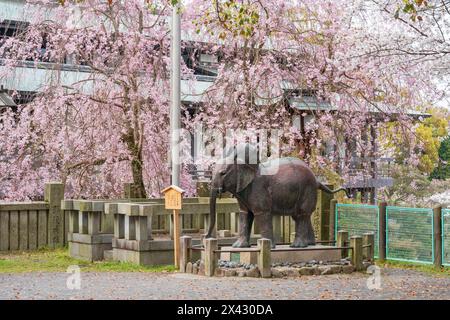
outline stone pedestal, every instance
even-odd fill
[[[290,251],[271,251],[271,259],[272,263],[289,262],[289,263],[300,262],[307,262],[312,260],[321,261],[339,261],[341,258],[340,249],[331,250],[327,249],[325,250]],[[233,261],[249,264],[256,264],[257,262],[258,252],[239,252],[240,248],[224,247],[222,248],[234,252],[221,253],[220,260]],[[333,248],[329,246],[314,245],[316,246],[309,246],[308,249],[315,248],[319,249],[322,248]],[[275,247],[279,249],[284,248],[289,248],[289,245],[278,245]]]
[[[99,261],[104,259],[104,250],[112,250],[112,234],[101,234],[95,235],[72,233],[74,234],[69,233],[68,236],[69,253],[71,257],[82,260],[91,261]]]

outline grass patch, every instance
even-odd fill
[[[433,265],[416,263],[411,262],[397,261],[388,260],[384,262],[376,261],[376,265],[382,267],[397,268],[420,271],[431,274],[443,276],[450,276],[450,267],[445,267],[437,268]]]
[[[78,265],[82,271],[101,272],[173,272],[177,269],[173,265],[163,266],[141,266],[129,263],[104,261],[96,262],[89,262],[72,258],[69,255],[67,248],[58,248],[56,249],[42,249],[34,251],[8,253],[0,254],[0,273],[12,273],[35,272],[65,272],[69,266]]]

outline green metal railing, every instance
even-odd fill
[[[434,262],[434,257],[433,210],[426,208],[413,208],[397,207],[387,206],[386,211],[386,258],[392,260],[404,261],[431,264]]]
[[[450,266],[450,209],[442,209],[442,217],[441,215],[442,223],[442,264],[445,266]]]
[[[336,240],[338,230],[346,230],[349,234],[349,236],[360,235],[364,233],[373,232],[375,236],[375,244],[374,253],[375,257],[378,257],[379,229],[379,207],[374,205],[339,204],[337,204],[335,211],[335,238]]]

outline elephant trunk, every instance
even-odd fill
[[[206,238],[211,238],[213,235],[213,233],[216,221],[216,202],[218,194],[220,195],[220,188],[216,188],[214,186],[211,190],[210,197],[210,220],[209,229]]]

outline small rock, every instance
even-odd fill
[[[246,272],[246,276],[249,277],[260,277],[260,273],[258,267],[254,267],[252,268],[247,270]]]
[[[285,276],[283,274],[279,269],[275,268],[271,268],[271,273],[273,278],[281,278]]]
[[[194,274],[198,274],[198,267],[197,263],[194,263],[192,266],[192,273]]]
[[[205,275],[205,266],[203,262],[204,261],[201,261],[199,267],[198,274],[201,275]]]
[[[216,268],[214,274],[214,276],[221,277],[224,275],[224,270],[221,268]]]
[[[299,269],[299,274],[302,275],[311,275],[315,274],[315,272],[313,267],[303,267]]]
[[[355,270],[354,266],[350,265],[346,265],[342,266],[342,273],[347,274],[353,273]]]
[[[229,277],[236,276],[237,274],[236,270],[232,269],[226,269],[228,270],[224,270],[224,275],[225,277]]]
[[[246,275],[246,271],[245,270],[241,270],[237,272],[237,276],[240,277],[245,277]]]
[[[188,262],[186,266],[186,268],[185,272],[188,273],[192,273],[193,269],[193,266],[191,262]]]
[[[364,261],[363,264],[363,265],[364,270],[368,270],[367,269],[371,264],[372,266],[372,263],[368,261]]]
[[[328,265],[324,266],[321,266],[318,268],[320,272],[321,275],[326,275],[340,273],[342,269],[343,268],[339,265]]]
[[[289,277],[299,277],[300,273],[299,275],[299,269],[297,268],[286,268],[286,275]]]

